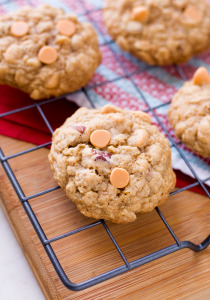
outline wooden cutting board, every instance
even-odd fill
[[[199,253],[195,253],[188,249],[184,249],[140,267],[107,281],[82,291],[74,292],[66,289],[59,279],[25,213],[4,171],[0,165],[0,189],[1,203],[26,257],[47,299],[162,299],[187,299],[210,300],[210,247]],[[51,244],[54,250],[70,280],[77,283],[122,265],[122,261],[103,228],[99,225],[75,235],[60,240]],[[210,200],[206,197],[187,191],[171,197],[160,209],[180,240],[190,240],[197,244],[204,240],[210,232]],[[175,243],[155,211],[147,214],[141,215],[135,223],[126,225],[117,225],[106,222],[128,260],[131,261]],[[61,189],[30,200],[30,203],[36,214],[48,238],[53,237],[93,222],[79,213],[72,202],[66,197],[63,191]],[[28,196],[43,190],[57,185],[53,178],[47,159],[49,149],[41,149],[10,160],[10,164],[16,175],[26,196]],[[6,156],[23,150],[31,148],[33,145],[5,137],[0,136],[0,144]]]

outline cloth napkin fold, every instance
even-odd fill
[[[5,85],[0,87],[0,114],[16,109],[17,110],[28,106],[32,106],[31,108],[14,113],[0,118],[0,134],[24,141],[40,145],[51,141],[51,134],[40,114],[37,109],[36,106],[34,107],[35,102],[22,92]],[[68,99],[62,99],[52,102],[47,102],[41,106],[42,109],[53,129],[55,129],[63,123],[67,117],[74,113],[79,106],[77,104],[86,106],[90,106],[89,102],[85,99],[83,93],[70,96]],[[195,182],[195,180],[179,171],[176,171],[177,175],[177,187],[184,187]],[[203,190],[199,185],[191,189],[191,190],[198,193],[205,194]]]

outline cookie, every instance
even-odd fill
[[[91,78],[95,70],[100,63],[101,59],[101,55],[98,44],[97,36],[91,25],[87,23],[80,23],[75,16],[66,14],[60,9],[54,8],[47,5],[43,5],[36,8],[32,7],[25,7],[17,11],[4,15],[0,17],[0,84],[7,84],[13,87],[20,89],[29,94],[35,100],[57,96],[75,91],[85,85]]]
[[[158,205],[163,203],[168,197],[170,192],[175,187],[175,175],[172,169],[171,162],[171,152],[168,141],[159,131],[157,127],[151,124],[150,118],[146,113],[139,111],[128,111],[109,105],[98,109],[94,109],[80,108],[76,113],[66,120],[64,124],[54,132],[51,150],[49,155],[49,159],[55,178],[60,186],[63,188],[69,198],[74,202],[81,213],[88,217],[99,219],[102,218],[117,223],[127,223],[135,221],[137,213],[150,212]]]
[[[104,11],[104,21],[109,33],[122,49],[131,53],[147,63],[151,65],[163,65],[183,63],[193,56],[207,49],[210,45],[210,7],[205,0],[123,0],[106,0]]]
[[[210,76],[205,68],[201,67],[196,71],[192,80],[185,83],[183,87],[176,93],[173,99],[168,113],[169,121],[172,127],[175,131],[176,136],[191,149],[196,153],[204,157],[210,157]]]

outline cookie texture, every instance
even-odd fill
[[[169,121],[172,127],[175,131],[176,136],[191,149],[196,153],[204,157],[210,157],[210,84],[197,85],[193,84],[193,81],[187,81],[184,85],[175,95],[173,99],[168,113]]]
[[[124,0],[105,0],[104,21],[109,33],[122,49],[131,53],[147,63],[151,65],[166,65],[176,63],[183,63],[193,56],[207,49],[210,45],[210,7],[205,0]]]
[[[80,23],[75,16],[66,14],[60,9],[54,8],[48,5],[43,5],[36,8],[30,7],[25,7],[17,11],[4,15],[0,17],[0,84],[7,84],[30,94],[30,97],[36,100],[56,96],[75,91],[87,83],[91,78],[95,70],[100,63],[101,59],[101,54],[99,50],[97,36],[91,25],[87,23]],[[58,23],[62,20],[66,20],[71,22],[66,24]],[[67,26],[71,23],[71,29]]]
[[[157,127],[151,124],[150,118],[147,114],[140,111],[128,111],[109,105],[98,109],[94,109],[80,108],[76,113],[66,120],[64,124],[54,132],[51,150],[49,155],[49,159],[55,178],[71,200],[76,203],[77,208],[86,216],[98,219],[102,218],[118,223],[127,223],[135,221],[137,213],[151,211],[158,205],[164,202],[168,197],[170,192],[175,186],[175,175],[172,169],[171,162],[171,152],[168,141],[159,131]],[[109,144],[103,148],[94,147],[90,142],[90,136],[93,131],[102,129],[110,132],[111,138]],[[122,188],[116,187],[119,183],[126,187]]]

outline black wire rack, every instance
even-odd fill
[[[177,237],[158,207],[155,208],[158,215],[174,240],[174,244],[153,253],[130,262],[126,258],[123,252],[114,237],[105,220],[100,220],[52,238],[48,239],[42,227],[39,222],[35,213],[30,204],[30,200],[52,192],[60,188],[59,186],[47,189],[35,194],[26,197],[22,188],[15,175],[14,171],[11,167],[9,161],[16,157],[22,156],[31,152],[48,146],[52,143],[49,142],[6,157],[0,148],[0,161],[21,203],[47,254],[59,277],[63,283],[68,289],[76,291],[84,289],[114,277],[118,275],[155,260],[174,252],[184,248],[188,248],[196,252],[204,250],[210,243],[210,235],[203,241],[197,245],[189,241],[180,241]],[[122,259],[122,265],[109,271],[87,280],[76,284],[70,281],[66,274],[51,245],[53,242],[89,229],[98,225],[102,225],[104,229],[107,233]],[[147,108],[143,111],[150,113],[156,121],[170,142],[171,147],[174,147],[195,178],[195,182],[182,188],[180,188],[170,193],[170,196],[177,194],[190,189],[196,186],[201,186],[207,196],[210,198],[210,194],[205,184],[210,178],[210,176],[204,180],[201,180],[184,153],[180,147],[181,142],[177,143],[161,120],[157,112],[158,108],[168,105],[170,101],[164,103],[153,108],[132,77],[135,73],[130,73],[120,59],[117,50],[111,46],[115,43],[109,38],[100,44],[108,46],[114,56],[124,72],[124,76],[119,76],[112,80],[105,81],[90,87],[88,86],[81,89],[93,108],[95,107],[94,103],[89,93],[89,90],[105,84],[125,78],[130,81],[136,92],[139,98],[143,100]],[[0,119],[32,108],[36,108],[44,121],[51,135],[53,130],[42,108],[45,104],[49,105],[53,102],[64,98],[69,95],[62,96],[42,101],[0,114]],[[78,0],[78,2],[83,9],[83,12],[80,17],[85,17],[90,21],[99,34],[103,35],[97,23],[92,16],[93,13],[101,10],[101,8],[94,9],[87,9],[83,0]],[[173,66],[180,75],[182,80],[186,80],[185,75],[179,66]],[[145,65],[143,69],[138,72],[147,70],[152,67]],[[1,1],[0,4],[6,4],[13,1]],[[33,5],[33,1],[28,0],[29,5]]]

